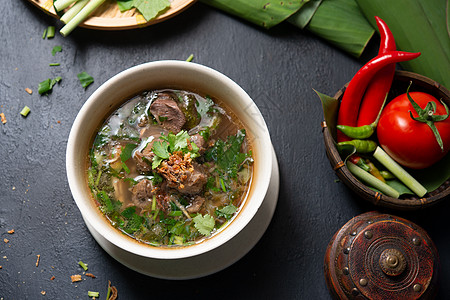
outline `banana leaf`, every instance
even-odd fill
[[[366,19],[360,10],[355,0],[324,0],[319,7],[306,28],[314,34],[325,39],[332,44],[356,57],[360,56],[375,31]]]
[[[444,158],[435,164],[428,168],[419,170],[414,170],[405,168],[405,170],[426,188],[428,192],[434,191],[450,178],[450,152]],[[339,101],[331,96],[326,95],[314,90],[321,100],[324,117],[326,123],[335,141],[336,141],[336,123],[339,106]],[[398,180],[387,183],[401,194],[411,194],[412,192],[405,186]],[[338,149],[343,160],[346,161],[349,156],[355,153],[355,147],[350,145],[346,145]],[[372,159],[375,164],[376,159]]]
[[[424,75],[438,82],[445,87],[450,88],[450,37],[447,22],[450,22],[448,13],[449,5],[449,0],[376,0],[356,0],[362,11],[374,28],[376,28],[374,16],[378,16],[386,22],[395,37],[396,43],[399,50],[422,53],[420,57],[411,61],[401,63],[402,67],[407,70]]]
[[[277,1],[269,0],[200,0],[204,3],[212,6],[231,14],[244,19],[258,25],[266,28],[270,28],[285,20],[300,9],[305,4],[310,0],[299,0],[285,1],[275,0]]]
[[[287,19],[288,22],[300,28],[300,29],[304,29],[306,26],[308,24],[322,2],[322,0],[311,0],[308,2],[300,9],[297,12]]]

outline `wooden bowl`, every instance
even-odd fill
[[[335,142],[327,125],[326,122],[322,122],[323,133],[327,156],[334,170],[341,181],[365,200],[370,202],[376,205],[401,210],[415,210],[431,206],[437,203],[450,195],[450,180],[448,180],[437,189],[427,194],[422,198],[411,195],[402,195],[399,199],[387,196],[371,189],[354,177],[345,165],[336,148]],[[412,81],[411,91],[419,91],[426,92],[434,96],[438,99],[442,99],[450,107],[450,91],[436,82],[424,76],[415,73],[404,71],[396,71],[391,89],[388,96],[388,101],[401,94],[405,93],[410,81]],[[341,100],[344,92],[348,84],[347,84],[335,94],[334,98]]]

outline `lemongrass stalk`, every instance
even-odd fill
[[[347,161],[347,167],[352,174],[360,180],[369,186],[370,186],[378,190],[384,194],[391,197],[397,198],[400,196],[399,192],[369,173],[365,171],[351,162]]]
[[[384,150],[379,147],[378,146],[373,155],[378,161],[382,164],[404,184],[412,191],[420,197],[424,196],[428,191],[415,179],[405,170],[387,154]]]
[[[83,9],[89,1],[90,0],[79,0],[68,10],[64,14],[60,19],[64,24],[66,24],[81,11],[82,7]]]
[[[82,22],[96,9],[102,4],[106,1],[104,0],[91,0],[83,9],[64,26],[60,31],[61,35],[66,36],[69,34]]]
[[[58,0],[54,2],[54,7],[57,12],[61,11],[68,7],[73,3],[79,0]]]

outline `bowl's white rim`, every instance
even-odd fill
[[[99,233],[113,244],[127,251],[141,256],[159,259],[178,259],[202,254],[218,247],[232,238],[249,223],[258,210],[266,194],[270,182],[272,161],[270,136],[267,127],[259,110],[246,92],[232,80],[223,74],[211,68],[196,63],[171,60],[165,60],[146,63],[130,68],[117,74],[100,86],[88,99],[80,110],[74,122],[69,135],[66,154],[66,169],[69,186],[75,201],[84,218],[87,218]],[[239,99],[252,109],[251,116],[260,122],[258,136],[265,146],[258,150],[263,163],[257,177],[258,189],[254,188],[251,197],[252,201],[239,213],[238,217],[219,234],[203,242],[193,246],[177,248],[164,248],[152,247],[135,241],[112,228],[108,221],[98,219],[98,212],[91,209],[81,191],[82,187],[77,182],[75,158],[77,138],[84,135],[83,126],[83,120],[90,109],[95,109],[97,99],[108,89],[119,83],[130,75],[155,69],[168,68],[182,68],[180,69],[206,74],[239,94]]]

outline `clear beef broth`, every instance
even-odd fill
[[[186,91],[174,90],[157,90],[143,93],[131,99],[111,114],[102,126],[94,139],[92,148],[89,155],[88,182],[94,198],[98,206],[114,227],[142,242],[155,246],[183,246],[195,244],[211,236],[235,217],[247,196],[253,170],[251,148],[242,125],[233,113],[217,100]]]

